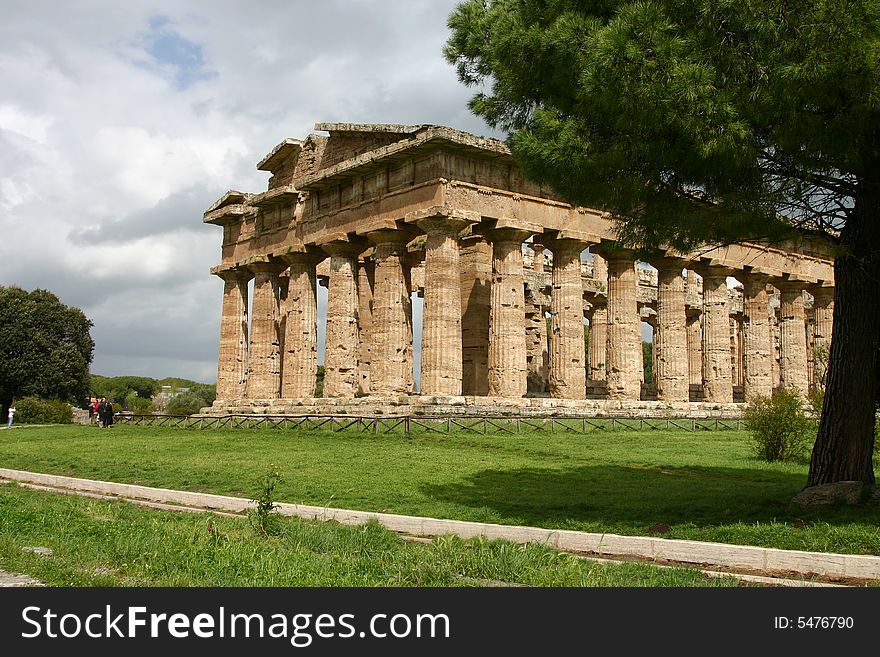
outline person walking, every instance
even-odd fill
[[[9,409],[8,410],[8,420],[7,429],[11,429],[13,423],[13,419],[16,411],[14,405],[10,405]]]
[[[96,408],[97,420],[98,425],[101,429],[105,427],[106,399],[103,396],[98,403]]]
[[[104,421],[104,426],[107,427],[112,428],[114,420],[113,416],[114,412],[112,402],[111,400],[107,400],[105,404]]]
[[[93,419],[95,424],[100,427],[100,416],[98,411],[100,403],[100,399],[96,397],[93,404],[91,408],[91,416]]]

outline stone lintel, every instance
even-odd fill
[[[544,228],[537,224],[511,217],[504,216],[495,220],[493,228],[489,232],[496,232],[506,230],[527,233],[527,237],[522,240],[524,241],[529,235],[536,234],[540,234],[544,232]]]
[[[286,138],[272,149],[257,165],[257,170],[270,172],[274,173],[289,156],[294,155],[298,155],[302,148],[302,142],[292,138]]]
[[[280,186],[253,196],[249,201],[249,205],[263,209],[267,209],[279,205],[287,203],[296,203],[299,198],[299,191],[292,185]]]

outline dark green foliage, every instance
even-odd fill
[[[800,397],[784,387],[769,397],[758,396],[750,400],[743,415],[753,438],[758,457],[767,462],[779,461],[798,460],[804,457],[811,438],[815,431],[815,423],[804,415],[803,403]]]
[[[16,413],[14,421],[21,424],[70,424],[72,420],[72,413],[71,406],[66,402],[55,400],[47,400],[29,396],[15,402]]]
[[[173,415],[191,415],[199,412],[200,409],[211,405],[216,397],[216,386],[212,384],[193,384],[187,392],[180,393],[168,400],[165,409],[165,413]]]
[[[627,234],[642,244],[676,243],[683,246],[786,233],[777,211],[814,219],[826,226],[847,211],[826,203],[828,196],[851,197],[858,177],[869,173],[877,157],[875,129],[880,101],[880,73],[876,59],[880,6],[876,1],[823,0],[815,2],[691,2],[666,0],[584,3],[573,0],[472,0],[462,3],[448,19],[452,33],[444,52],[466,84],[490,86],[471,100],[471,109],[496,127],[509,131],[515,155],[530,177],[552,185],[564,196],[583,205],[610,210],[624,220]],[[712,213],[724,221],[708,220],[706,200],[714,204]]]
[[[137,392],[132,390],[126,396],[123,401],[123,409],[136,414],[146,414],[151,411],[152,401],[150,397],[142,397],[137,394]]]
[[[94,345],[89,332],[92,324],[79,309],[62,304],[54,294],[45,290],[24,291],[20,287],[0,287],[0,405],[4,409],[16,399],[29,396],[66,401],[81,405],[88,395],[89,387],[88,367],[93,355]]]
[[[266,536],[279,534],[281,530],[280,516],[277,512],[278,506],[275,502],[275,490],[277,483],[282,479],[280,471],[273,463],[267,467],[266,473],[261,483],[259,493],[255,500],[256,506],[247,513],[252,527],[258,532]]]
[[[113,400],[115,404],[123,406],[117,410],[136,410],[128,405],[128,400],[136,398],[150,400],[152,396],[158,389],[159,383],[156,379],[136,376],[121,376],[109,377],[92,374],[91,379],[91,388],[92,396],[99,397],[105,397]],[[143,407],[143,403],[137,402],[139,407]],[[131,395],[132,391],[137,395]]]

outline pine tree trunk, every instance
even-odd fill
[[[823,410],[811,459],[807,486],[851,480],[873,485],[875,481],[872,459],[874,440],[875,409],[878,397],[878,367],[880,363],[880,185],[862,184],[853,211],[841,233],[841,250],[835,260],[835,302],[833,314],[833,329]]]

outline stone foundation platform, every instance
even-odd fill
[[[400,395],[389,397],[273,399],[217,400],[212,406],[201,409],[200,415],[207,416],[238,414],[303,416],[308,415],[348,415],[365,417],[382,416],[471,416],[576,417],[741,419],[745,405],[740,403],[670,402],[623,400],[568,400],[553,398],[518,398],[462,396],[445,397]]]

